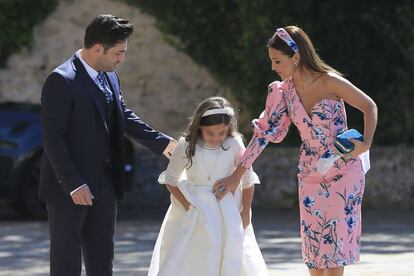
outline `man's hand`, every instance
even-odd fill
[[[73,193],[71,196],[73,201],[76,205],[87,205],[91,206],[92,204],[92,200],[94,197],[91,193],[88,186],[86,185],[84,185]]]
[[[168,159],[171,159],[172,155],[172,153],[177,143],[178,142],[174,139],[171,139],[169,143],[163,153]]]

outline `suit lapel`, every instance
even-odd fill
[[[102,104],[102,99],[100,95],[102,93],[95,83],[91,78],[84,67],[79,58],[75,55],[73,60],[73,64],[74,70],[78,71],[78,75],[79,75],[81,79],[85,89],[83,90],[86,90],[88,95],[91,99],[98,112],[102,122],[104,125],[108,134],[108,128],[106,124],[105,115],[105,105]]]

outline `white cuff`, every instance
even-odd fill
[[[72,194],[74,193],[78,190],[88,184],[84,184],[80,186],[71,192],[70,191],[70,196],[74,195]]]
[[[252,167],[248,168],[243,175],[241,180],[242,186],[245,189],[250,187],[254,185],[255,184],[260,184],[260,180],[257,174],[254,172]]]
[[[172,153],[174,148],[177,143],[178,142],[174,139],[171,139],[169,143],[163,152],[164,155],[169,159],[171,159]]]

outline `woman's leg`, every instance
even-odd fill
[[[324,269],[309,269],[309,272],[310,276],[324,276]]]
[[[309,269],[309,272],[310,276],[343,276],[344,272],[344,267],[337,267],[337,268],[319,269]]]
[[[324,276],[343,276],[344,272],[344,267],[338,267],[336,268],[331,268],[323,270],[325,271],[325,272]]]

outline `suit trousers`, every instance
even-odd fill
[[[50,275],[55,276],[77,276],[81,274],[82,266],[82,255],[83,257],[87,276],[101,276],[112,275],[114,254],[114,237],[117,209],[117,202],[114,190],[113,178],[109,168],[103,175],[98,191],[98,194],[94,195],[93,206],[75,205],[70,197],[65,201],[60,202],[48,201],[46,203],[48,213],[50,237]]]

